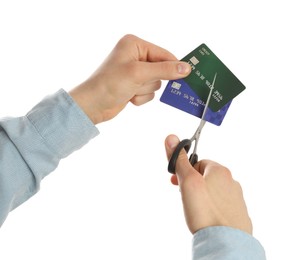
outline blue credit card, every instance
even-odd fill
[[[205,106],[205,102],[195,93],[183,79],[178,79],[180,80],[169,81],[160,99],[160,101],[174,107],[186,112],[197,117],[201,118]],[[217,112],[213,112],[208,106],[204,119],[209,122],[218,126],[221,125],[222,122],[232,101],[230,101],[219,110]]]

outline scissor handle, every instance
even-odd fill
[[[189,149],[190,151],[191,143],[192,143],[190,139],[185,139],[181,141],[175,149],[169,161],[168,168],[168,172],[174,174],[175,174],[176,163],[180,152],[183,148],[185,149],[188,154]]]
[[[194,166],[198,161],[198,155],[196,153],[192,153],[189,158],[189,161],[192,166]]]

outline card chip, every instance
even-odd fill
[[[177,82],[174,81],[171,85],[171,87],[177,90],[180,90],[181,86],[181,84]]]
[[[199,60],[194,56],[193,55],[190,59],[190,61],[191,61],[193,65],[197,65],[199,62]]]

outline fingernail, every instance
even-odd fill
[[[177,67],[179,75],[180,74],[184,74],[184,75],[189,73],[191,68],[190,69],[190,65],[187,63],[179,63]]]
[[[179,139],[175,136],[169,136],[167,139],[167,144],[170,149],[171,149],[175,148],[178,144],[179,143]]]

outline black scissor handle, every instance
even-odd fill
[[[192,166],[194,166],[198,161],[198,155],[196,153],[192,153],[189,158],[189,161]]]
[[[185,149],[187,153],[190,149],[191,145],[191,140],[189,139],[185,139],[181,141],[175,149],[169,161],[168,168],[168,172],[174,174],[175,174],[176,163],[180,152],[183,148]],[[196,159],[197,161],[197,158]]]

